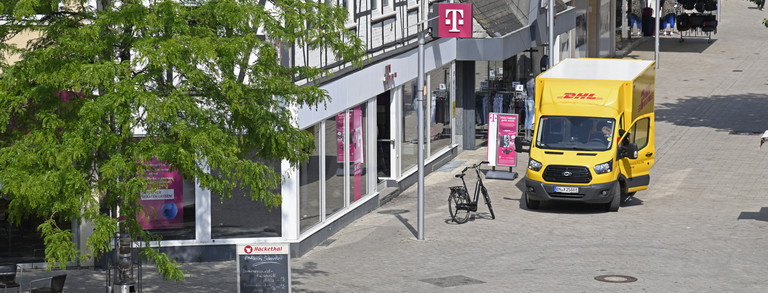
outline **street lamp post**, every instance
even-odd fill
[[[424,77],[425,73],[424,64],[424,47],[425,39],[424,34],[427,23],[427,18],[428,0],[421,0],[420,6],[421,22],[418,35],[418,77],[417,82],[418,84],[416,94],[417,96],[415,100],[418,102],[418,111],[417,115],[418,123],[418,147],[417,151],[418,155],[418,189],[417,194],[418,198],[417,219],[417,240],[424,240],[424,108],[423,98],[424,96]]]

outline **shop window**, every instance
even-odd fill
[[[349,119],[350,130],[348,138],[349,144],[349,163],[347,164],[351,190],[350,197],[350,202],[358,201],[363,196],[367,194],[367,183],[368,173],[366,168],[367,164],[367,160],[366,155],[368,151],[365,147],[367,135],[367,104],[362,104],[347,111]]]
[[[282,214],[281,206],[273,207],[270,211],[263,202],[256,202],[252,201],[247,190],[240,188],[236,188],[231,198],[225,198],[222,200],[221,195],[215,192],[211,193],[211,236],[215,239],[259,237],[280,237],[282,230],[281,228]],[[280,174],[281,170],[280,162],[266,162],[265,164]],[[273,192],[279,192],[279,190],[273,190]]]
[[[301,164],[299,177],[300,179],[299,199],[300,213],[300,229],[302,232],[320,222],[320,168],[321,164],[319,155],[320,143],[320,129],[319,125],[315,125],[306,130],[310,132],[314,135],[315,149],[310,156],[309,160]]]
[[[416,166],[418,158],[417,150],[418,142],[418,121],[417,117],[418,109],[418,104],[416,100],[416,94],[417,80],[412,80],[411,82],[407,82],[403,87],[402,101],[401,138],[400,142],[401,144],[400,148],[401,154],[400,158],[403,171],[407,170]]]
[[[430,72],[430,88],[431,92],[430,96],[429,127],[430,155],[436,154],[440,150],[450,145],[451,141],[451,104],[450,89],[451,73],[450,75],[451,66],[448,65]]]
[[[195,183],[194,179],[188,178],[184,178],[175,171],[169,173],[167,167],[160,167],[159,171],[161,177],[172,178],[167,191],[171,192],[174,196],[169,196],[166,194],[165,198],[159,200],[143,193],[140,203],[149,214],[148,219],[143,219],[139,216],[139,222],[144,229],[162,237],[162,240],[188,240],[196,238],[196,224]],[[161,173],[168,172],[164,175]],[[177,183],[181,180],[181,184]],[[158,192],[163,193],[159,189]]]
[[[36,228],[49,218],[46,217],[35,217],[22,219],[21,223],[11,223],[9,217],[10,201],[7,197],[0,195],[0,263],[27,262],[41,262],[44,260],[45,246],[41,234]],[[57,217],[56,222],[58,226],[64,229],[71,226],[71,221],[66,221],[61,217]]]
[[[344,169],[343,169],[345,157],[344,156],[344,124],[343,115],[338,115],[326,120],[325,161],[326,166],[325,173],[325,215],[329,216],[340,210],[344,207]]]

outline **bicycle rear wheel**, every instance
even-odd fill
[[[483,185],[482,189],[481,189],[486,203],[488,207],[492,217],[492,219],[495,219],[495,215],[492,208],[490,196],[489,195],[486,188]]]
[[[449,210],[452,220],[457,223],[460,224],[467,222],[469,215],[469,209],[466,207],[469,203],[469,199],[466,193],[459,192],[454,190],[451,193],[448,200]]]

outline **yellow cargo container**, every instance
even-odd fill
[[[617,211],[620,205],[637,191],[647,189],[650,180],[649,171],[654,161],[654,122],[655,66],[653,61],[621,59],[600,59],[584,58],[563,60],[536,78],[535,97],[535,118],[534,131],[530,145],[530,157],[525,179],[524,201],[529,209],[537,209],[542,201],[575,201],[604,205],[606,211]]]

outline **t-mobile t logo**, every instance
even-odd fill
[[[443,3],[438,5],[438,37],[447,37],[470,38],[472,37],[472,11],[471,4]]]
[[[445,24],[451,26],[451,29],[447,30],[450,32],[457,33],[461,31],[456,27],[460,25],[463,26],[464,24],[463,14],[464,10],[458,9],[447,9],[445,16],[446,17]]]

